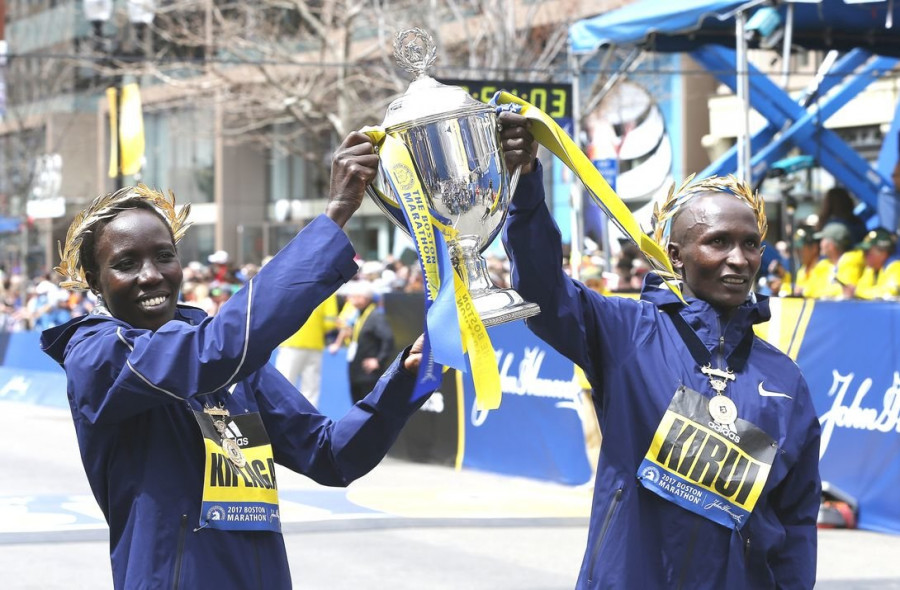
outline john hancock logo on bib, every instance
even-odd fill
[[[710,414],[708,398],[686,387],[680,387],[676,392],[654,435],[652,443],[637,471],[640,482],[646,489],[679,506],[729,528],[741,528],[753,510],[768,477],[777,448],[771,438],[755,425],[739,418],[734,421],[734,428],[723,428]]]

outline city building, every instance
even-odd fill
[[[572,80],[574,72],[566,54],[565,29],[571,22],[628,4],[628,0],[513,0],[484,3],[480,13],[454,14],[449,3],[433,2],[425,15],[418,1],[406,0],[384,3],[383,12],[351,20],[349,15],[331,15],[333,26],[318,30],[298,14],[247,2],[245,15],[232,3],[220,7],[215,0],[159,3],[152,25],[129,21],[126,0],[115,0],[109,17],[98,25],[87,18],[85,0],[8,0],[3,18],[9,58],[2,70],[7,84],[0,136],[0,264],[9,267],[25,266],[30,275],[48,271],[56,262],[56,243],[63,238],[71,216],[97,194],[114,189],[117,182],[142,182],[175,192],[179,202],[191,202],[193,228],[180,246],[183,261],[204,260],[212,251],[228,250],[234,263],[257,262],[281,248],[304,224],[325,209],[331,154],[341,135],[336,130],[380,123],[388,102],[401,93],[409,82],[389,61],[390,31],[412,21],[437,31],[443,57],[439,77],[561,82]],[[614,97],[597,106],[612,134],[620,193],[638,212],[671,183],[701,169],[736,138],[739,104],[683,56],[650,59],[629,78],[632,94],[619,95],[619,105],[634,104],[634,83],[645,89],[646,109],[613,109]],[[109,178],[110,126],[106,88],[130,81],[141,83],[146,163],[138,176]],[[827,122],[867,157],[874,157],[898,101],[896,77],[874,84]],[[398,232],[368,199],[346,228],[362,258],[381,258],[393,251]],[[566,237],[571,235],[571,176],[556,163],[548,179],[552,207]],[[578,94],[583,125],[593,114],[582,110],[610,69],[598,60],[582,64]],[[789,87],[798,93],[815,73],[822,53],[806,52],[795,55]],[[762,69],[780,77],[776,53],[760,50],[750,58]],[[529,41],[536,46],[534,61],[522,64],[508,56]],[[277,72],[296,71],[291,88],[277,85]],[[627,143],[617,130],[640,128]],[[282,44],[268,43],[278,31],[286,33]],[[317,11],[330,2],[309,3]],[[2,220],[20,220],[11,226]]]

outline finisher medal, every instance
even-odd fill
[[[238,468],[242,467],[246,464],[246,460],[240,448],[235,440],[229,436],[225,422],[221,420],[215,420],[213,424],[222,437],[221,440],[221,445],[228,457]]]
[[[714,421],[723,425],[733,425],[737,417],[737,408],[733,401],[729,398],[720,394],[716,394],[709,402],[708,406],[709,412]]]
[[[709,378],[710,384],[716,394],[709,402],[708,406],[710,415],[716,423],[729,426],[734,430],[734,423],[737,417],[737,409],[735,403],[723,394],[726,388],[728,381],[735,381],[735,374],[729,370],[714,369],[709,365],[701,367],[701,371]]]
[[[207,406],[203,411],[213,418],[213,425],[221,437],[220,445],[231,462],[238,468],[244,467],[246,460],[239,446],[229,432],[225,420],[229,415],[229,411],[223,407],[212,408]]]

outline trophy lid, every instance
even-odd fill
[[[430,35],[422,29],[415,28],[399,32],[394,41],[394,59],[406,70],[417,76],[404,94],[390,103],[382,126],[390,130],[438,120],[454,118],[464,115],[493,110],[490,106],[473,98],[461,87],[444,85],[426,74],[426,70],[432,65],[435,59],[436,51],[434,42]]]

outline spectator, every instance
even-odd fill
[[[897,235],[884,228],[876,228],[868,233],[858,248],[865,253],[866,266],[856,286],[855,297],[862,299],[896,299],[900,294],[900,261],[896,257]]]
[[[49,275],[45,273],[33,290],[33,296],[27,304],[27,315],[30,323],[31,329],[42,330],[58,325],[68,320],[57,321],[61,319],[59,305],[61,298],[64,302],[68,296],[54,283],[50,280]]]
[[[795,231],[793,244],[795,256],[799,265],[795,269],[797,279],[794,283],[791,273],[786,271],[783,267],[775,271],[782,273],[782,284],[779,292],[779,296],[801,296],[808,297],[815,293],[824,291],[830,276],[831,265],[830,261],[820,261],[820,241],[814,237],[814,228],[810,226],[802,226]]]
[[[851,233],[846,224],[838,222],[826,224],[822,230],[815,233],[813,238],[820,239],[820,251],[824,257],[823,263],[827,269],[815,271],[826,273],[827,279],[820,284],[809,284],[805,295],[810,298],[841,299],[852,297],[854,288],[862,273],[865,264],[862,252],[858,250],[851,250],[853,242]]]
[[[258,265],[251,263],[246,263],[238,270],[235,276],[242,285],[254,277],[259,272],[260,268]]]
[[[219,310],[231,297],[234,291],[230,283],[224,283],[214,282],[210,284],[209,291],[209,297],[212,302],[212,307],[209,311],[209,315],[215,315]]]
[[[81,291],[68,291],[68,306],[71,318],[80,317],[89,314],[95,306],[96,302],[96,298],[88,292],[88,295]]]
[[[424,292],[424,281],[420,266],[416,265],[410,267],[408,280],[406,285],[404,288],[404,292],[411,293],[419,293]]]
[[[381,307],[374,301],[375,292],[371,283],[359,280],[348,294],[348,301],[360,314],[353,324],[347,355],[349,364],[348,368],[351,394],[354,404],[365,396],[366,390],[376,383],[387,365],[394,348],[393,334]]]
[[[830,223],[839,223],[845,225],[850,232],[851,243],[855,244],[861,241],[866,233],[865,222],[854,213],[855,204],[853,199],[848,191],[841,187],[833,187],[825,193],[822,204],[818,213],[818,220],[816,226],[816,231],[821,231]]]
[[[349,296],[353,292],[357,289],[358,280],[352,280],[339,289],[337,294],[343,298],[343,303],[338,314],[336,324],[337,332],[333,341],[328,347],[329,353],[334,354],[338,352],[340,348],[349,346],[352,335],[353,327],[359,317],[360,313],[356,306],[354,306]]]
[[[590,266],[583,269],[581,273],[581,282],[587,287],[593,291],[605,295],[609,295],[611,293],[607,286],[606,280],[600,267]]]
[[[759,274],[756,290],[760,293],[769,296],[775,294],[780,290],[782,278],[781,273],[777,270],[787,265],[786,259],[782,256],[778,246],[768,242],[763,242],[763,249]]]
[[[279,346],[276,357],[275,366],[307,399],[312,405],[318,407],[319,403],[322,364],[327,334],[335,330],[337,324],[338,304],[336,295],[332,294],[314,310],[300,329]]]
[[[227,251],[222,250],[218,250],[208,256],[208,261],[211,265],[212,281],[222,283],[231,283],[235,281],[229,265],[230,263],[230,257]]]

